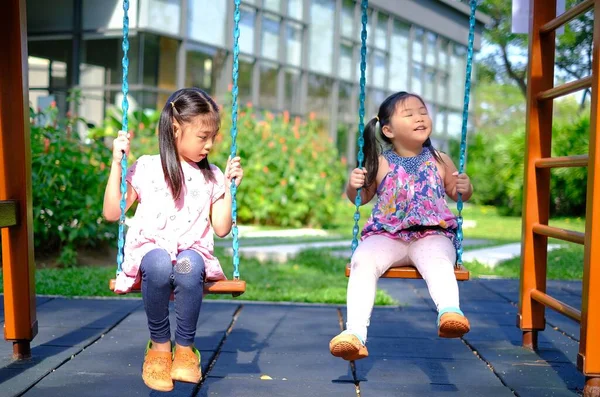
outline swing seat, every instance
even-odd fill
[[[411,266],[405,266],[401,267],[395,267],[391,268],[382,275],[381,278],[413,279],[422,279],[422,276],[415,267]],[[457,281],[468,281],[470,277],[469,271],[461,265],[462,266],[455,267],[454,271],[455,275]],[[346,277],[350,277],[351,266],[348,262],[345,272]]]
[[[234,297],[238,297],[244,293],[246,289],[246,282],[242,280],[222,280],[218,281],[209,281],[204,283],[204,294],[218,294],[225,295],[230,294]],[[141,292],[141,284],[135,284],[130,292]],[[109,283],[109,287],[111,291],[114,291],[116,280],[112,278]]]

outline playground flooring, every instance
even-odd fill
[[[0,396],[52,397],[57,396],[254,396],[378,396],[470,396],[500,397],[507,396],[576,396],[581,394],[585,379],[576,367],[579,333],[578,324],[567,318],[547,310],[547,328],[539,336],[540,351],[534,352],[520,348],[521,331],[515,326],[518,300],[518,280],[476,280],[460,284],[462,308],[471,321],[472,329],[463,339],[446,340],[436,337],[436,313],[423,281],[381,279],[379,287],[385,289],[401,303],[396,307],[376,307],[372,315],[368,344],[370,357],[351,364],[331,356],[328,350],[328,341],[342,329],[346,313],[343,305],[276,304],[242,301],[205,301],[199,319],[196,345],[201,352],[204,378],[199,385],[178,383],[171,393],[159,393],[146,387],[141,378],[141,367],[148,334],[142,300],[133,298],[97,299],[71,299],[41,296],[37,297],[39,332],[32,343],[32,359],[24,361],[12,361],[12,344],[0,340]],[[548,292],[576,308],[581,306],[581,284],[577,282],[548,282]],[[0,302],[0,324],[4,321],[3,298]]]

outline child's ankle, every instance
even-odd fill
[[[152,350],[166,352],[171,352],[171,341],[164,342],[160,343],[158,342],[152,341],[150,349]]]

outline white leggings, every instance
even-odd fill
[[[410,265],[414,265],[422,275],[427,284],[430,295],[436,305],[438,311],[447,308],[454,308],[459,309],[459,291],[454,272],[454,266],[456,259],[456,251],[450,239],[441,235],[431,235],[408,243],[379,235],[373,235],[368,237],[359,244],[351,259],[351,274],[349,278],[347,293],[347,330],[356,334],[365,342],[376,293],[377,282],[381,275],[390,268]]]

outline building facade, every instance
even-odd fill
[[[354,158],[358,113],[361,16],[360,1],[350,0],[242,0],[240,24],[239,92],[241,103],[252,103],[256,109],[278,112],[287,110],[293,115],[305,116],[311,112],[322,121],[342,154]],[[370,0],[368,15],[368,45],[366,118],[374,117],[379,103],[392,92],[402,90],[418,93],[427,101],[434,123],[434,138],[444,148],[448,140],[459,136],[461,129],[469,19],[469,5],[452,0]],[[169,94],[180,87],[195,86],[205,89],[221,102],[228,100],[232,65],[233,0],[130,0],[130,29],[129,70],[130,100],[134,108],[161,108]],[[120,105],[122,72],[121,60],[122,0],[27,0],[30,99],[33,106],[42,107],[54,99],[64,109],[68,90],[75,87],[81,90],[82,101],[78,112],[92,123],[101,123],[108,105]],[[480,47],[481,33],[487,17],[478,13],[475,42],[476,51]]]

